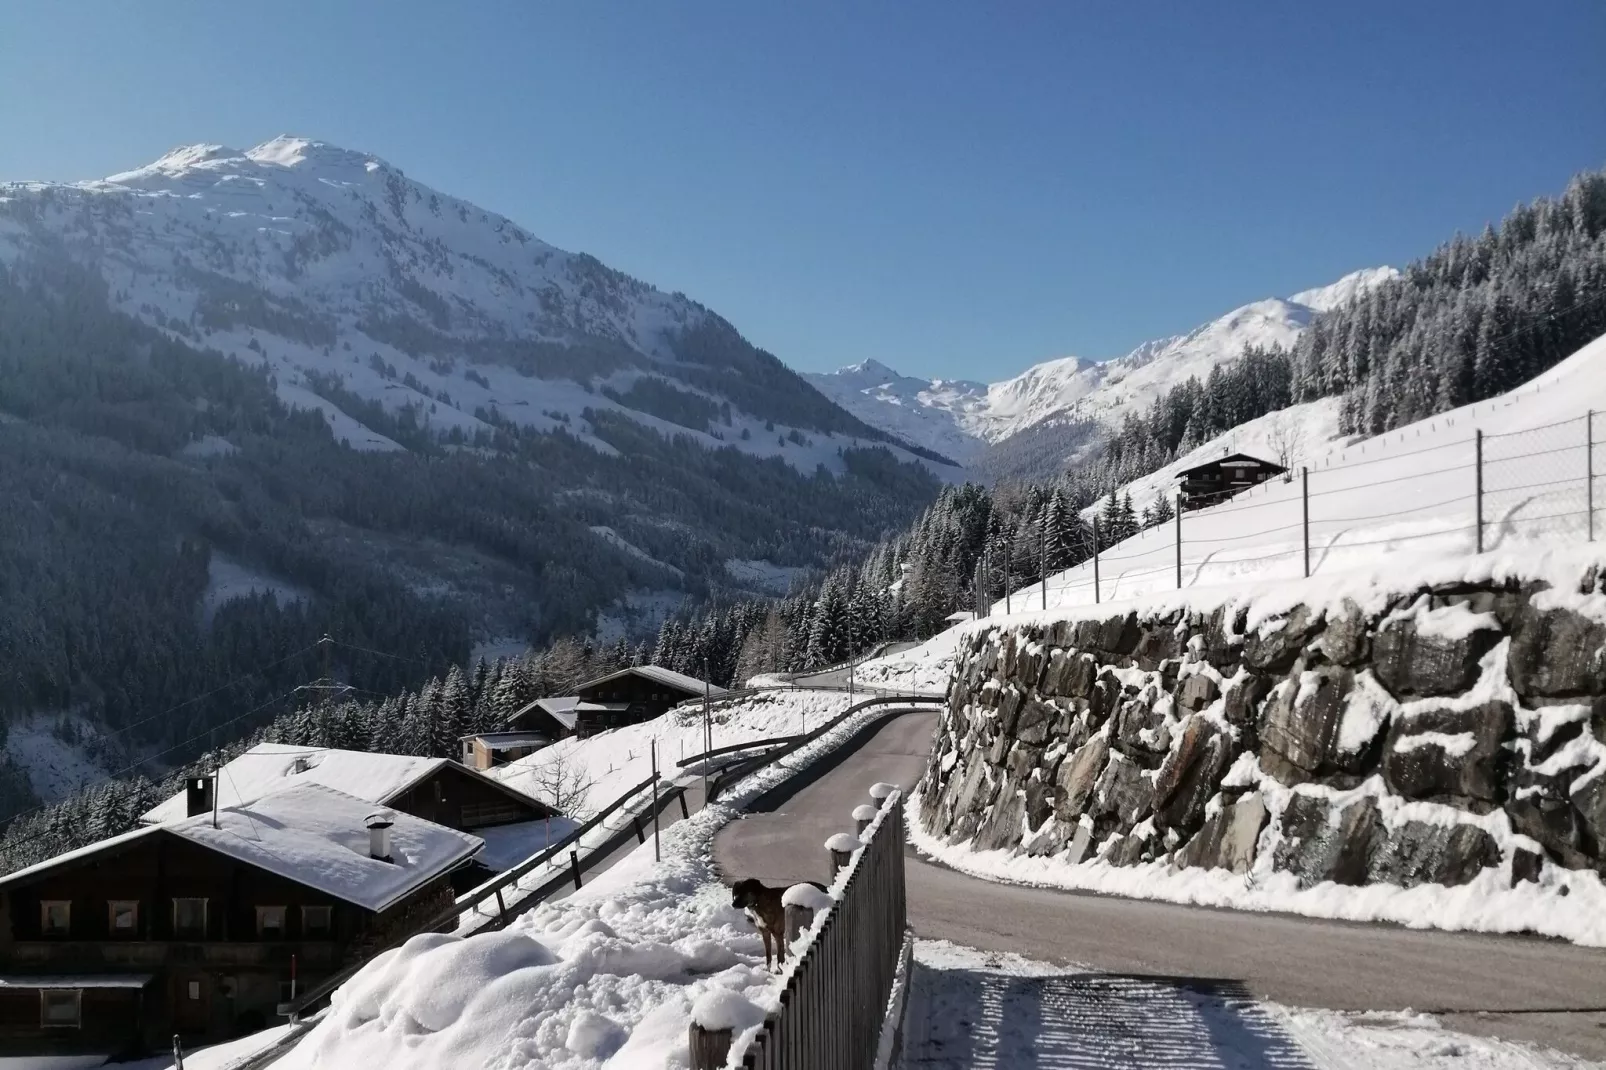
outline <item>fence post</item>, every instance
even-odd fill
[[[838,833],[829,838],[824,845],[829,852],[830,860],[830,876],[833,881],[841,869],[848,864],[854,851],[860,846],[860,841],[855,837],[846,833]]]
[[[689,1027],[689,1050],[691,1070],[720,1070],[726,1065],[733,1039],[733,1030],[707,1030],[693,1021]]]
[[[1004,563],[1004,584],[1006,608],[1006,617],[1012,613],[1012,578],[1010,569],[1012,553],[1006,548]]]
[[[1093,568],[1095,603],[1100,603],[1100,578],[1099,573],[1100,567],[1099,556],[1101,539],[1099,528],[1099,520],[1096,514],[1092,520],[1094,549],[1093,554]]]
[[[1309,471],[1308,467],[1302,467],[1301,471],[1302,491],[1302,533],[1304,569],[1304,576],[1308,579],[1311,573],[1310,564],[1310,553],[1308,493],[1308,481]]]
[[[1048,561],[1046,549],[1047,509],[1046,502],[1040,524],[1039,538],[1041,609],[1046,611],[1046,584],[1048,572]]]
[[[1476,533],[1476,552],[1481,554],[1484,548],[1483,537],[1483,432],[1479,428],[1475,432],[1475,460],[1476,478],[1475,487],[1476,509],[1475,517]]]
[[[183,1070],[184,1064],[180,1037],[178,1034],[174,1034],[173,1039],[172,1046],[174,1061],[174,1070]]]
[[[577,890],[581,888],[581,872],[577,849],[571,849],[570,854],[570,858],[572,878],[574,886]]]
[[[1593,450],[1593,410],[1589,410],[1586,414],[1586,498],[1587,532],[1589,541],[1594,541]]]
[[[655,862],[661,861],[661,855],[659,834],[660,830],[660,820],[658,800],[658,784],[659,774],[656,753],[656,737],[650,741],[652,785],[652,813]]]
[[[1176,586],[1179,591],[1182,587],[1182,498],[1179,492],[1176,503],[1174,534]]]

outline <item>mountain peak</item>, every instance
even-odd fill
[[[365,173],[380,170],[394,170],[385,161],[366,153],[347,149],[318,140],[292,135],[280,135],[247,151],[243,155],[254,162],[292,168],[305,168],[321,171]]]
[[[1375,288],[1400,276],[1401,272],[1390,266],[1380,266],[1351,272],[1331,284],[1293,294],[1287,300],[1292,303],[1306,306],[1318,312],[1326,312],[1341,306]]]

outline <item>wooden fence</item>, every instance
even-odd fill
[[[905,832],[901,792],[894,791],[881,801],[877,816],[860,837],[861,844],[831,882],[834,901],[805,931],[806,942],[784,978],[778,1005],[759,1027],[736,1035],[691,1024],[689,1041],[692,1070],[712,1070],[722,1067],[746,1070],[871,1070],[876,1059],[887,1008],[904,945],[907,923],[904,863]]]

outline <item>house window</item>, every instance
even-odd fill
[[[109,918],[109,929],[113,937],[130,937],[136,935],[138,928],[138,901],[117,901],[108,902]]]
[[[286,906],[260,906],[256,908],[257,922],[257,935],[263,939],[281,939],[285,936]]]
[[[47,1028],[79,1028],[82,1023],[81,1003],[82,991],[77,989],[41,990],[41,1026]]]
[[[41,929],[44,936],[67,936],[70,930],[71,901],[46,900],[41,902]]]
[[[173,927],[175,937],[204,938],[207,930],[207,908],[208,900],[204,898],[173,898]]]
[[[302,906],[301,911],[303,938],[320,939],[329,938],[331,931],[331,906]]]

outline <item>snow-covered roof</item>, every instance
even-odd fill
[[[706,690],[712,695],[724,694],[727,689],[714,685],[706,684],[701,680],[655,665],[645,665],[625,668],[581,685],[581,690],[614,680],[627,675],[638,675],[664,685],[700,695]]]
[[[537,699],[530,706],[538,707],[566,728],[571,729],[575,726],[575,707],[579,701],[578,696],[562,696]]]
[[[143,988],[153,980],[154,974],[73,974],[24,976],[20,975],[0,975],[0,989],[11,988],[42,989],[80,989]]]
[[[544,744],[553,742],[548,734],[536,731],[505,731],[502,732],[479,733],[463,737],[464,739],[477,740],[494,749],[500,747],[513,747],[532,744]]]
[[[625,702],[581,702],[576,707],[576,712],[608,712],[612,713],[627,712],[632,704]]]
[[[352,796],[377,804],[391,800],[443,765],[447,759],[370,753],[283,744],[261,743],[224,766],[218,774],[218,805],[224,808],[246,803],[303,783],[322,784]],[[140,820],[151,824],[186,818],[185,795],[182,791],[147,811]]]
[[[375,811],[374,802],[307,781],[244,804],[220,808],[214,828],[212,813],[146,826],[51,859],[0,878],[1,887],[149,835],[168,834],[367,909],[380,912],[482,849],[482,839],[403,813],[393,813],[390,832],[392,863],[370,857],[366,818]]]
[[[316,783],[307,783],[263,797],[249,804],[220,811],[215,829],[210,815],[202,815],[162,827],[197,844],[378,913],[483,848],[482,839],[400,812],[393,812],[390,833],[392,863],[370,857],[366,818],[375,811],[373,803]]]
[[[1183,478],[1198,472],[1219,467],[1251,467],[1267,469],[1275,474],[1285,472],[1286,468],[1274,461],[1267,460],[1244,453],[1233,453],[1221,457],[1215,458],[1176,473],[1176,478]]]

